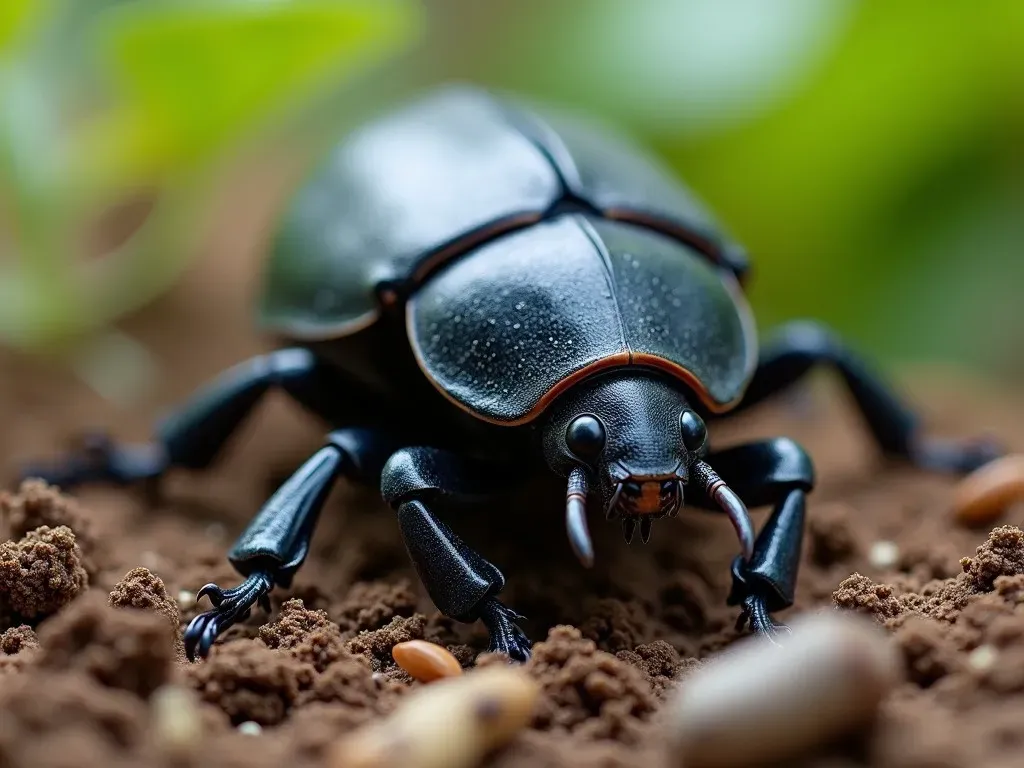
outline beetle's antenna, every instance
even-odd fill
[[[754,537],[753,525],[750,519],[749,514],[742,500],[737,495],[705,461],[698,461],[693,466],[696,481],[703,486],[708,497],[714,500],[728,516],[740,542],[744,559],[748,562],[753,555]]]
[[[593,565],[594,557],[593,547],[586,519],[586,499],[588,491],[585,471],[580,467],[576,467],[569,473],[566,500],[566,527],[571,546],[581,563],[588,568]]]

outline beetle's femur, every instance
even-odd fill
[[[592,567],[594,559],[593,547],[586,519],[586,499],[588,491],[585,471],[580,467],[576,467],[569,474],[566,498],[566,527],[571,546],[582,564],[586,567]]]

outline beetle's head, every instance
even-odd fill
[[[583,563],[589,565],[593,557],[586,520],[586,509],[599,506],[608,520],[620,520],[626,540],[630,541],[637,530],[645,544],[650,538],[653,521],[678,514],[689,487],[718,501],[731,518],[746,516],[734,507],[741,504],[703,460],[707,452],[705,422],[690,406],[682,389],[657,373],[632,370],[610,373],[581,383],[561,397],[550,409],[543,430],[544,455],[551,469],[568,479],[566,519],[571,544]],[[724,491],[731,495],[732,509],[727,509],[718,495]],[[749,521],[734,520],[734,525],[749,525]]]

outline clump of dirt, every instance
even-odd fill
[[[86,512],[76,500],[41,481],[29,479],[24,481],[16,493],[0,492],[0,520],[5,520],[7,529],[6,536],[17,539],[40,527],[56,528],[64,525],[73,531],[77,543],[82,553],[82,565],[91,577],[95,577],[99,567],[96,559],[101,547],[96,537],[93,524]]]
[[[997,580],[1002,585],[999,595],[1009,599],[1009,603],[1016,604],[1019,586],[1024,575],[1024,532],[1013,525],[994,528],[984,544],[977,548],[975,557],[964,557],[959,561],[963,572],[952,578],[932,581],[923,586],[920,591],[902,591],[898,585],[878,584],[858,573],[854,573],[840,584],[833,597],[838,607],[865,613],[894,627],[902,624],[909,614],[920,614],[942,622],[955,623],[962,611],[978,597],[995,591]]]
[[[41,667],[52,670],[81,672],[110,687],[123,689],[144,698],[170,679],[173,663],[177,657],[173,632],[162,615],[148,611],[116,608],[109,605],[107,597],[100,592],[90,591],[40,628],[41,656],[39,662]]]
[[[310,665],[318,672],[324,672],[330,665],[351,657],[347,649],[339,627],[330,620],[324,610],[311,611],[306,608],[301,600],[293,599],[283,603],[278,621],[260,628],[258,637],[267,647],[286,651],[299,661]]]
[[[635,602],[627,602],[612,598],[596,600],[591,608],[591,616],[581,624],[580,630],[583,636],[594,641],[596,647],[611,653],[631,649],[646,641],[648,633],[643,607]]]
[[[242,639],[232,641],[219,646],[204,663],[191,665],[184,671],[187,679],[205,701],[215,704],[225,712],[236,725],[249,720],[265,726],[280,724],[298,700],[300,693],[312,686],[316,672],[312,666],[297,660],[286,653],[270,649],[262,644]]]
[[[145,765],[145,758],[141,753],[146,724],[146,709],[142,701],[127,691],[103,686],[92,677],[75,670],[34,670],[4,677],[0,693],[0,764],[11,766],[50,766],[62,768],[85,765],[122,765],[133,760]]]
[[[594,641],[583,638],[581,631],[572,627],[560,626],[552,629],[545,641],[536,644],[526,668],[541,685],[542,691],[533,726],[540,730],[564,730],[589,740],[608,739],[630,745],[641,741],[646,730],[642,727],[657,709],[657,700],[645,675],[635,666],[606,652],[598,650]]]
[[[179,660],[184,660],[184,647],[181,629],[181,614],[177,602],[169,596],[162,580],[146,568],[140,567],[131,570],[115,585],[109,596],[109,601],[112,606],[153,612],[163,617],[173,638],[176,655]]]
[[[16,627],[12,627],[0,634],[0,676],[7,672],[21,672],[26,666],[34,661],[39,649],[39,641],[33,630],[28,625],[21,625]]]
[[[428,620],[422,615],[416,614],[408,618],[396,616],[386,625],[379,629],[360,633],[350,640],[347,645],[349,651],[364,658],[375,672],[381,672],[396,666],[391,654],[395,645],[412,640],[424,640]]]
[[[72,601],[89,584],[89,577],[82,564],[82,554],[72,530],[62,525],[55,528],[41,526],[28,532],[20,540],[0,542],[0,598],[15,612],[24,619],[38,619],[51,614]]]
[[[639,645],[632,650],[619,651],[616,656],[641,670],[646,676],[653,692],[660,698],[664,698],[676,685],[676,681],[700,665],[699,661],[695,659],[682,660],[677,650],[663,639],[649,644]]]
[[[417,598],[409,579],[400,579],[393,583],[385,582],[359,582],[353,585],[341,603],[333,612],[338,624],[345,633],[349,634],[380,629],[397,617],[410,617],[415,611]]]

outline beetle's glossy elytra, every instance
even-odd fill
[[[662,369],[692,388],[708,409],[721,413],[736,404],[753,372],[757,357],[753,321],[737,284],[737,267],[725,257],[740,250],[724,238],[691,194],[630,145],[563,118],[555,124],[475,89],[453,88],[436,92],[364,128],[340,145],[294,199],[275,240],[260,308],[264,326],[291,341],[340,338],[368,329],[386,312],[379,299],[382,285],[407,295],[407,334],[419,367],[444,396],[481,419],[506,425],[532,422],[557,395],[582,378],[603,370],[631,365]]]

